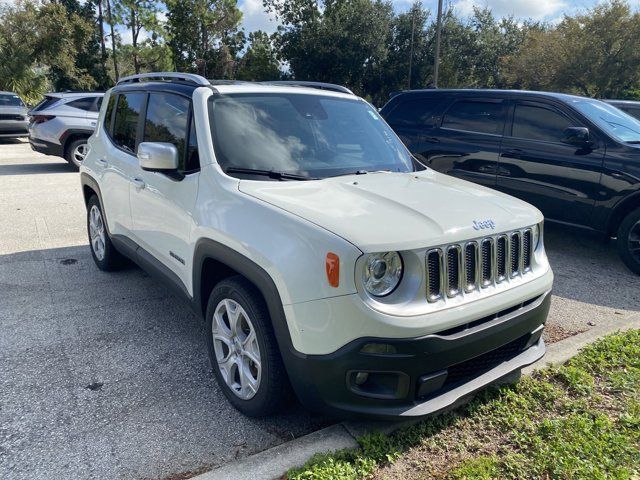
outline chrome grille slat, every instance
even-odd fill
[[[513,281],[531,271],[533,258],[533,233],[531,227],[490,236],[460,244],[455,243],[427,250],[425,259],[427,300],[432,303],[472,293],[501,283]]]

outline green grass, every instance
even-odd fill
[[[469,404],[455,411],[434,417],[389,436],[378,433],[370,434],[359,439],[360,448],[315,456],[301,468],[290,470],[285,478],[289,480],[346,480],[370,478],[407,480],[433,478],[458,479],[531,478],[596,479],[640,479],[640,330],[611,335],[584,349],[566,365],[545,370],[522,380],[516,385],[491,388],[481,393]]]

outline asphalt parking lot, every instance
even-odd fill
[[[0,479],[41,478],[183,478],[270,447],[327,425],[331,420],[294,407],[287,413],[271,419],[248,419],[230,407],[215,382],[209,366],[199,322],[186,305],[136,267],[108,275],[95,268],[87,246],[84,208],[77,174],[61,159],[34,154],[25,141],[0,143]],[[548,252],[557,277],[546,339],[552,341],[640,312],[640,279],[625,269],[611,246],[584,235],[548,226],[545,233]]]

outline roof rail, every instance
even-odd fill
[[[129,83],[156,81],[169,81],[182,82],[195,84],[201,86],[210,86],[210,82],[200,75],[186,73],[170,72],[151,72],[153,73],[148,73],[133,75],[121,78],[116,84],[119,85]]]
[[[293,86],[313,88],[330,91],[349,94],[354,95],[354,94],[351,90],[344,86],[335,84],[321,82],[305,81],[298,81],[295,80],[291,81],[264,81],[259,83],[271,85]]]

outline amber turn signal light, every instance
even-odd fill
[[[325,264],[326,268],[326,272],[329,285],[335,288],[339,287],[340,266],[339,257],[336,253],[329,252],[326,256],[326,262]]]

